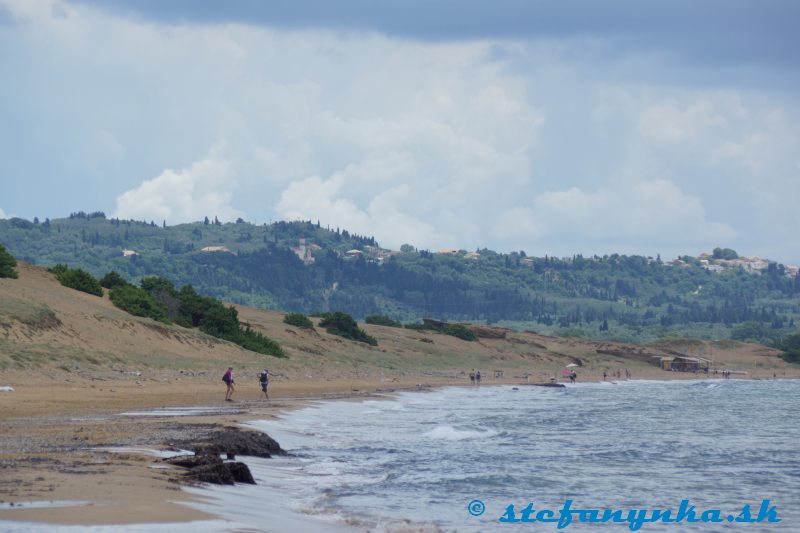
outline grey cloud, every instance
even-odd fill
[[[206,24],[237,22],[291,29],[322,29],[375,31],[398,37],[426,40],[515,39],[554,39],[578,37],[600,38],[610,42],[615,53],[654,50],[676,55],[684,61],[705,64],[770,64],[786,67],[797,67],[798,42],[795,36],[795,21],[800,18],[800,3],[792,0],[675,0],[668,2],[653,2],[637,0],[609,0],[602,2],[583,0],[500,0],[490,3],[478,0],[390,0],[378,1],[356,0],[299,0],[292,2],[266,2],[255,0],[234,0],[223,2],[212,0],[140,0],[134,3],[121,0],[73,0],[131,16],[171,23],[197,23]]]

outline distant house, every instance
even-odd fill
[[[459,253],[457,249],[449,248],[444,248],[437,250],[436,254],[451,255],[456,255]]]
[[[208,246],[201,249],[201,252],[220,252],[233,253],[227,247],[223,246]]]
[[[359,257],[364,255],[362,251],[356,249],[352,249],[345,252],[345,256],[351,258]]]
[[[140,255],[136,252],[137,251],[126,249],[124,249],[122,252],[123,257],[131,257]]]
[[[469,252],[464,255],[464,258],[467,259],[478,260],[480,257],[480,253],[476,252]]]

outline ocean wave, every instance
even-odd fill
[[[494,437],[499,433],[493,430],[462,430],[448,425],[443,426],[439,426],[423,434],[423,436],[431,439],[457,441],[472,439],[482,439]]]

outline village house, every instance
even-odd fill
[[[232,253],[231,250],[224,246],[207,246],[203,248],[202,247],[201,252],[212,253],[219,252],[223,252]]]

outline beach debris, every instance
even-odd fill
[[[0,392],[13,392],[14,390],[15,389],[11,386],[7,385],[3,386],[0,386]]]

